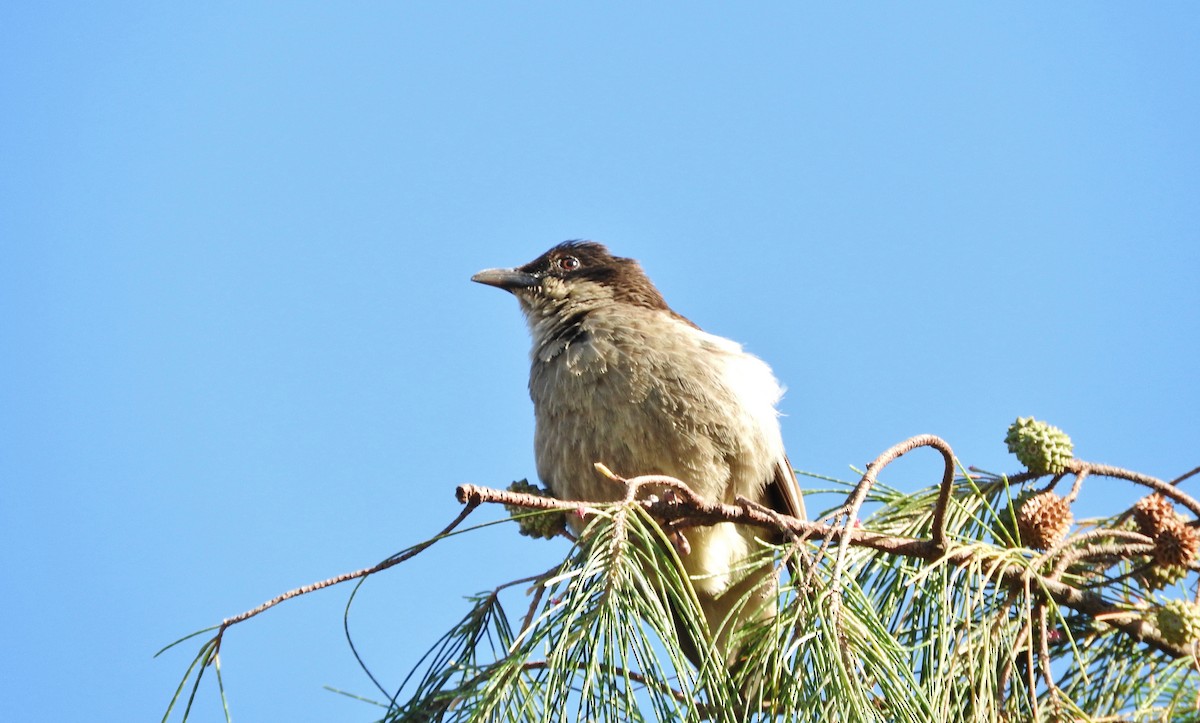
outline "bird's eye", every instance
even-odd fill
[[[558,268],[564,271],[574,271],[580,267],[580,262],[575,256],[564,256],[557,259],[557,264]]]

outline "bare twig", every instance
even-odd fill
[[[1172,480],[1169,484],[1176,486],[1193,476],[1200,473],[1200,467],[1197,467],[1189,471]]]
[[[1069,493],[1065,498],[1068,504],[1074,502],[1077,498],[1081,490],[1083,482],[1088,476],[1090,472],[1085,468],[1075,475],[1075,480]]]
[[[519,630],[518,637],[523,636],[532,624],[536,611],[540,604],[545,592],[545,586],[541,583],[556,573],[561,569],[561,565],[556,565],[545,572],[526,580],[528,581],[537,581],[526,615]]]
[[[1075,562],[1091,558],[1116,557],[1127,558],[1151,552],[1153,548],[1153,541],[1140,533],[1130,530],[1108,529],[1095,529],[1067,538],[1043,555],[1047,559],[1058,559],[1048,576],[1057,579]],[[1103,542],[1091,544],[1093,540],[1108,541],[1106,540],[1127,540],[1127,544],[1119,544],[1112,542]]]
[[[1144,486],[1148,487],[1181,504],[1190,510],[1196,518],[1200,518],[1200,502],[1189,495],[1181,491],[1175,486],[1148,475],[1112,466],[1086,462],[1074,458],[1067,465],[1068,470],[1078,475],[1085,472],[1094,475],[1122,479]],[[1194,473],[1189,472],[1184,478]]]
[[[467,504],[455,519],[434,537],[404,552],[391,557],[376,565],[351,572],[344,573],[321,581],[293,589],[270,600],[257,607],[222,621],[214,638],[216,644],[214,654],[218,651],[225,631],[234,625],[251,618],[287,600],[348,581],[368,576],[399,564],[415,556],[449,534],[479,506],[480,502],[459,499]]]
[[[876,483],[878,475],[882,469],[899,457],[919,447],[928,446],[935,448],[942,454],[945,462],[944,472],[934,515],[934,540],[940,547],[945,547],[945,514],[953,481],[955,464],[952,450],[946,442],[938,437],[926,434],[913,437],[890,448],[880,455],[868,466],[867,471],[849,497],[846,507],[846,513],[849,519],[857,519],[857,515],[871,487]]]
[[[1052,491],[1057,485],[1065,476],[1065,473],[1061,473],[1054,476],[1046,486],[1042,488],[1042,492]]]

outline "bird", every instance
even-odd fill
[[[556,498],[579,501],[614,501],[624,496],[624,489],[596,472],[596,462],[626,477],[655,474],[676,478],[709,503],[734,503],[739,496],[796,518],[805,518],[803,498],[784,449],[777,405],[784,391],[767,364],[735,342],[706,332],[670,307],[636,259],[615,256],[600,242],[576,240],[557,244],[525,266],[480,270],[470,280],[510,292],[518,301],[532,335],[529,386],[535,417],[534,447],[538,477]],[[691,578],[717,652],[730,664],[739,652],[731,638],[746,623],[774,615],[779,572],[769,563],[747,571],[745,561],[760,549],[765,530],[726,522],[683,530],[682,564]],[[686,655],[697,663],[699,641],[682,640]],[[756,596],[757,606],[739,602],[746,596]]]

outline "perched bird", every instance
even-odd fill
[[[803,501],[783,447],[776,405],[783,392],[769,367],[735,342],[709,334],[670,308],[636,260],[613,256],[603,244],[572,240],[556,246],[523,267],[481,270],[471,280],[510,291],[520,303],[532,335],[530,390],[536,418],[535,449],[538,476],[554,495],[565,500],[609,501],[619,498],[624,490],[598,474],[593,465],[598,461],[624,477],[658,473],[675,477],[707,501],[733,503],[739,495],[789,515],[804,517]],[[750,619],[773,614],[778,574],[768,565],[747,573],[742,562],[759,548],[756,538],[767,534],[761,529],[725,523],[685,530],[688,552],[683,559],[720,652],[729,659],[737,652],[727,643],[731,632]],[[754,593],[762,604],[739,607],[739,598]]]

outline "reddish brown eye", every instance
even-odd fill
[[[565,256],[558,259],[557,263],[558,267],[564,271],[572,271],[578,269],[580,265],[580,261],[576,257],[570,256]]]

